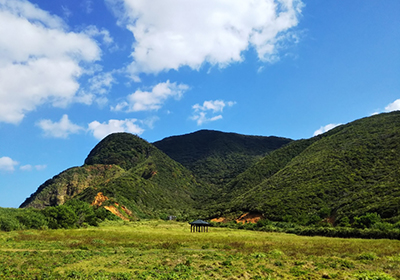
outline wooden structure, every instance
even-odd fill
[[[190,223],[189,223],[191,226],[191,232],[208,232],[208,228],[210,225],[210,224],[202,220],[197,220]]]

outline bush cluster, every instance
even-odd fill
[[[74,228],[85,227],[89,225],[96,226],[102,221],[106,219],[115,219],[116,217],[105,209],[93,207],[87,203],[77,200],[69,200],[66,204],[52,207],[48,207],[42,210],[30,208],[26,209],[22,209],[0,208],[0,230],[5,231],[9,231],[27,229],[45,229]]]
[[[347,238],[383,239],[396,239],[400,240],[400,222],[393,224],[383,222],[379,214],[375,213],[367,213],[365,215],[353,217],[353,222],[350,224],[350,219],[346,219],[347,226],[340,225],[335,227],[327,223],[317,222],[313,224],[301,225],[297,223],[282,221],[271,221],[266,219],[258,221],[256,224],[248,223],[243,224],[232,221],[228,223],[212,223],[213,226],[234,228],[239,229],[254,230],[272,232],[282,232],[308,236],[321,236]]]

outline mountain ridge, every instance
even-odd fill
[[[153,145],[160,149],[174,160],[179,162],[194,173],[205,182],[220,186],[226,183],[244,171],[268,153],[281,147],[292,141],[292,139],[274,136],[260,136],[246,135],[230,132],[224,132],[212,130],[201,130],[181,135],[167,137],[159,141],[154,142]]]
[[[345,219],[351,221],[366,213],[375,213],[388,222],[400,222],[400,112],[391,112],[363,118],[335,128],[323,134],[307,139],[294,140],[278,137],[249,136],[233,133],[203,130],[188,134],[168,137],[151,144],[137,136],[125,133],[111,134],[98,143],[90,152],[83,166],[59,173],[64,179],[63,191],[54,192],[60,185],[57,176],[41,185],[33,196],[48,195],[47,201],[30,206],[44,207],[52,203],[75,198],[91,203],[99,191],[110,200],[106,203],[126,207],[136,217],[158,217],[177,214],[181,217],[214,217],[246,212],[261,213],[263,217],[276,221],[287,221],[303,224],[313,223],[327,219],[336,225],[343,224]],[[87,167],[104,169],[107,165],[114,173],[90,173]],[[21,206],[28,206],[25,201]]]

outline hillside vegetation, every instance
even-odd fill
[[[250,175],[248,173],[236,184],[242,184],[245,192],[232,198],[231,207],[261,212],[268,218],[274,220],[288,220],[298,222],[305,219],[332,218],[337,224],[343,221],[352,221],[354,217],[369,213],[376,213],[388,221],[397,222],[400,218],[400,147],[400,112],[394,112],[361,119],[329,131],[325,136],[310,139],[298,155],[287,153],[279,159],[289,158],[277,164],[277,168],[265,168],[261,166],[261,170],[274,170],[262,182],[252,187],[246,183]],[[290,150],[300,142],[296,141],[275,153]]]
[[[155,142],[154,145],[165,153],[170,157],[190,170],[200,179],[210,184],[221,186],[225,184],[247,169],[268,153],[281,147],[292,141],[291,139],[279,137],[252,136],[208,130],[201,130],[196,132],[184,135],[168,137],[160,141]]]
[[[124,219],[135,219],[143,217],[164,217],[171,215],[186,217],[192,213],[198,206],[196,201],[200,201],[203,194],[207,192],[207,186],[200,185],[189,171],[143,139],[128,133],[118,133],[107,136],[92,150],[85,161],[85,166],[72,168],[58,175],[46,182],[29,198],[20,207],[27,207],[42,208],[46,206],[53,206],[60,205],[72,198],[75,198],[93,204],[98,196],[103,197],[95,205],[106,207]]]

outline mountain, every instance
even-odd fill
[[[170,215],[183,216],[188,215],[195,210],[203,194],[208,192],[207,187],[198,183],[190,172],[180,164],[174,161],[154,146],[142,139],[134,135],[126,133],[116,133],[108,136],[98,143],[89,154],[83,166],[69,169],[63,172],[41,185],[35,193],[20,206],[40,208],[62,204],[67,200],[73,198],[85,201],[92,204],[102,205],[117,215],[127,219]]]
[[[225,195],[227,201],[225,207],[232,209],[238,209],[263,213],[265,217],[274,220],[286,220],[298,222],[302,220],[322,218],[326,217],[337,223],[344,219],[351,219],[362,214],[375,212],[388,221],[400,221],[400,112],[392,112],[364,118],[336,128],[322,135],[310,139],[295,141],[280,149],[270,154],[226,186],[225,192],[231,192],[233,195]]]
[[[292,141],[291,139],[279,137],[252,136],[208,130],[201,130],[193,133],[165,138],[163,140],[152,143],[173,159],[192,171],[198,178],[210,184],[221,186],[231,180],[251,166],[264,156],[270,152],[280,148]]]
[[[392,112],[364,118],[335,128],[321,135],[295,141],[285,138],[252,136],[204,130],[181,136],[173,136],[151,144],[136,136],[126,133],[112,134],[100,141],[89,154],[83,166],[70,168],[44,183],[20,206],[40,208],[62,204],[66,201],[76,199],[104,207],[124,219],[132,219],[144,217],[163,217],[173,215],[185,218],[197,216],[208,217],[233,216],[241,212],[252,212],[274,221],[285,221],[303,224],[314,224],[323,220],[339,225],[368,213],[377,213],[387,222],[395,223],[400,221],[400,112]]]

